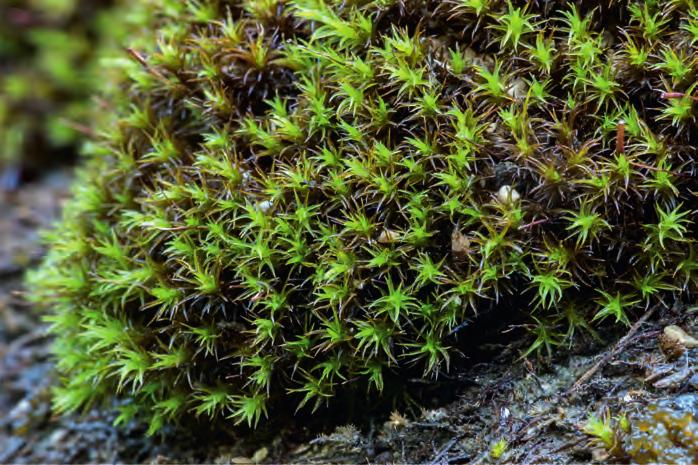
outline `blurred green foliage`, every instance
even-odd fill
[[[147,23],[149,2],[136,2],[129,0],[6,0],[0,3],[0,172],[10,167],[31,170],[68,160],[76,152],[82,129],[95,113],[95,100],[91,98],[108,79],[104,72],[103,60],[124,53],[119,46],[129,32],[136,35],[138,29]]]

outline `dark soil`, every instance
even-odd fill
[[[68,462],[153,463],[190,462],[225,463],[257,463],[280,462],[309,463],[483,463],[514,462],[518,463],[625,462],[637,460],[620,455],[610,456],[607,450],[582,431],[590,413],[601,419],[607,411],[611,416],[627,415],[632,421],[645,415],[649,404],[686,397],[698,389],[698,348],[660,351],[659,342],[665,326],[677,325],[689,334],[698,335],[698,309],[681,306],[657,310],[623,340],[626,329],[604,335],[605,343],[580,340],[576,347],[559,347],[560,355],[549,361],[520,359],[518,348],[493,345],[479,346],[479,358],[448,380],[441,380],[451,395],[436,394],[420,403],[431,407],[381,414],[358,419],[355,426],[311,427],[302,419],[283,419],[281,431],[263,430],[253,433],[167,430],[160,438],[146,438],[144,425],[133,423],[117,429],[111,425],[115,416],[111,407],[95,408],[84,414],[58,417],[51,412],[50,390],[56,379],[49,353],[50,343],[39,315],[24,301],[21,284],[25,269],[35,263],[42,253],[37,231],[55,220],[70,177],[59,171],[0,198],[0,463],[64,463]],[[492,446],[499,441],[506,442],[498,459],[492,458]],[[690,411],[693,431],[698,431],[698,412]],[[333,417],[331,410],[325,410],[314,423]],[[677,408],[696,408],[698,402],[681,402]]]

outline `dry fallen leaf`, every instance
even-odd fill
[[[666,356],[670,360],[678,357],[684,353],[687,348],[693,348],[698,347],[698,340],[692,336],[688,334],[681,328],[675,325],[670,325],[665,327],[662,333],[659,337],[659,342],[661,350]]]
[[[664,335],[676,341],[682,345],[687,348],[693,348],[698,347],[698,339],[688,334],[681,328],[675,325],[671,325],[666,327],[665,327],[663,331]]]
[[[252,459],[253,463],[258,464],[264,461],[268,456],[268,449],[265,447],[263,447],[258,450],[255,453],[252,457]]]
[[[466,255],[471,252],[470,244],[470,240],[466,236],[456,229],[454,229],[451,236],[451,250],[454,254],[459,255]]]

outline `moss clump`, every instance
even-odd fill
[[[35,170],[60,159],[69,159],[79,140],[80,131],[94,115],[97,104],[89,99],[104,83],[101,60],[113,54],[115,46],[129,33],[148,22],[148,7],[128,0],[6,0],[0,6],[0,172],[12,169],[15,173],[6,172],[6,180],[0,182],[8,187],[15,183],[19,168]]]
[[[150,47],[131,50],[131,62],[123,65],[131,81],[113,102],[115,118],[104,126],[61,223],[51,237],[52,251],[32,280],[36,297],[50,305],[57,361],[65,382],[56,392],[56,407],[67,411],[113,396],[129,398],[120,421],[139,412],[151,420],[151,432],[184,414],[255,424],[273,408],[290,405],[317,408],[343,390],[384,391],[387,376],[438,376],[469,346],[457,332],[463,323],[497,305],[527,317],[534,336],[530,351],[551,352],[569,338],[598,324],[627,323],[646,307],[695,294],[697,277],[695,210],[697,206],[695,71],[698,9],[684,1],[543,3],[488,1],[225,1],[162,1],[157,32]]]

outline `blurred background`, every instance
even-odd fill
[[[143,4],[148,2],[129,2],[125,0],[0,0],[0,189],[5,192],[16,190],[24,183],[34,180],[48,170],[71,163],[76,159],[83,136],[89,132],[88,122],[98,106],[96,94],[108,80],[103,73],[105,62],[122,54],[121,44],[128,33],[142,25],[147,18],[146,8],[128,8],[128,3]]]
[[[126,59],[124,40],[137,36],[144,29],[149,17],[150,0],[0,0],[0,340],[5,342],[28,330],[17,322],[37,319],[28,311],[14,312],[20,301],[16,297],[24,271],[43,255],[38,232],[48,227],[59,215],[62,200],[66,197],[73,169],[89,139],[91,122],[107,111],[99,95],[105,95],[120,82],[110,63]]]
[[[105,111],[99,96],[118,82],[106,72],[110,60],[125,60],[124,39],[146,23],[149,2],[145,0],[0,0],[0,463],[72,462],[112,462],[117,453],[116,436],[110,418],[95,416],[85,424],[73,420],[57,423],[52,422],[50,391],[53,374],[49,353],[49,344],[41,317],[24,299],[22,285],[24,272],[41,258],[44,246],[40,239],[40,231],[50,226],[60,213],[60,207],[68,193],[72,172],[88,139],[90,122]],[[135,450],[128,458],[139,460]],[[118,448],[128,447],[127,442],[119,442]],[[141,441],[133,447],[144,448]]]

